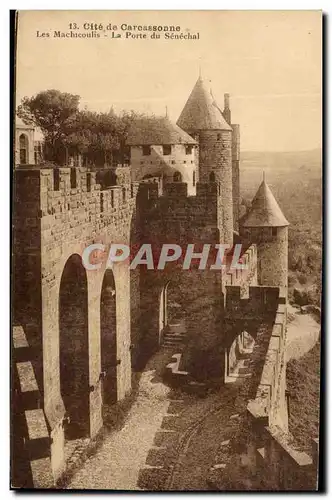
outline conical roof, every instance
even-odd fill
[[[224,118],[221,111],[204,81],[201,77],[199,77],[185,105],[177,122],[177,125],[183,129],[188,131],[207,130],[215,129],[220,130],[233,130]]]
[[[198,144],[193,138],[167,117],[157,117],[153,116],[151,117],[145,117],[135,120],[129,130],[126,143],[131,146],[138,145],[157,145],[180,144]]]
[[[282,212],[267,183],[263,180],[252,202],[252,206],[247,215],[243,216],[242,227],[279,227],[288,226],[289,224]]]

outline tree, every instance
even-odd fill
[[[36,95],[30,98],[24,97],[18,107],[17,114],[23,121],[26,124],[34,125],[40,129],[44,135],[45,143],[46,159],[57,162],[63,157],[63,152],[65,145],[68,132],[79,111],[78,110],[80,96],[62,92],[53,89],[40,92]]]

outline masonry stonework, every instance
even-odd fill
[[[175,132],[193,146],[189,155],[185,151],[185,145],[173,139],[174,127],[168,123],[170,155],[163,155],[161,140],[143,157],[143,148],[134,141],[131,150],[133,164],[107,169],[75,167],[18,166],[14,172],[13,263],[13,310],[15,361],[14,430],[15,452],[23,446],[27,464],[27,483],[40,484],[39,477],[45,477],[45,484],[55,485],[66,471],[65,448],[69,438],[95,438],[102,427],[105,407],[125,400],[131,394],[133,373],[141,368],[152,353],[160,348],[167,326],[167,295],[170,289],[177,289],[185,319],[186,339],[177,368],[193,380],[203,382],[212,379],[222,385],[235,364],[245,332],[251,336],[255,344],[253,359],[256,363],[248,392],[248,444],[246,451],[254,472],[259,469],[256,447],[265,448],[270,457],[266,462],[272,468],[273,453],[281,454],[279,440],[266,438],[263,445],[254,430],[263,423],[272,436],[274,425],[287,432],[288,419],[285,392],[285,354],[287,291],[287,222],[271,192],[263,182],[249,212],[239,222],[239,127],[226,123],[218,107],[199,79],[180,119],[195,139],[177,128]],[[112,242],[129,246],[133,257],[142,244],[151,244],[154,268],[141,265],[134,269],[129,268],[130,259],[107,268],[106,261]],[[105,250],[96,269],[86,269],[82,261],[83,251],[92,244],[103,244]],[[157,268],[163,244],[180,245],[182,253],[177,261],[167,263],[164,269]],[[30,378],[35,378],[32,394],[27,397],[22,390],[24,378],[20,361],[28,362]],[[217,246],[228,244],[225,268],[209,269],[216,262]],[[29,434],[30,415],[32,410],[41,430],[35,445]],[[233,244],[242,244],[239,257],[244,267],[232,268]],[[188,269],[182,269],[188,244],[194,245],[195,255]],[[204,245],[210,245],[209,259],[204,269],[198,268]],[[173,179],[173,168],[183,176]],[[38,452],[28,455],[29,446]],[[277,472],[271,484],[275,484]]]

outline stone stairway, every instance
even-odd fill
[[[13,381],[14,393],[12,403],[13,412],[12,417],[12,438],[13,460],[15,466],[12,470],[12,487],[17,488],[50,488],[54,486],[50,453],[51,438],[49,432],[44,411],[42,407],[42,397],[37,382],[33,365],[34,354],[32,349],[29,345],[23,327],[19,325],[13,327]]]
[[[186,338],[186,331],[185,326],[183,322],[177,323],[170,323],[166,328],[163,336],[163,340],[162,345],[167,348],[177,348],[181,349],[184,345]]]

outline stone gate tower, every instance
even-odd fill
[[[264,180],[263,180],[252,202],[251,208],[241,221],[241,234],[252,243],[257,243],[258,271],[258,281],[260,285],[287,287],[288,281],[288,223],[270,189]]]
[[[215,182],[220,183],[220,192],[221,200],[219,216],[220,216],[220,238],[222,242],[232,245],[233,239],[233,208],[232,185],[232,128],[226,121],[221,111],[200,75],[185,105],[177,122],[177,125],[188,133],[199,142],[199,182],[204,183]]]

